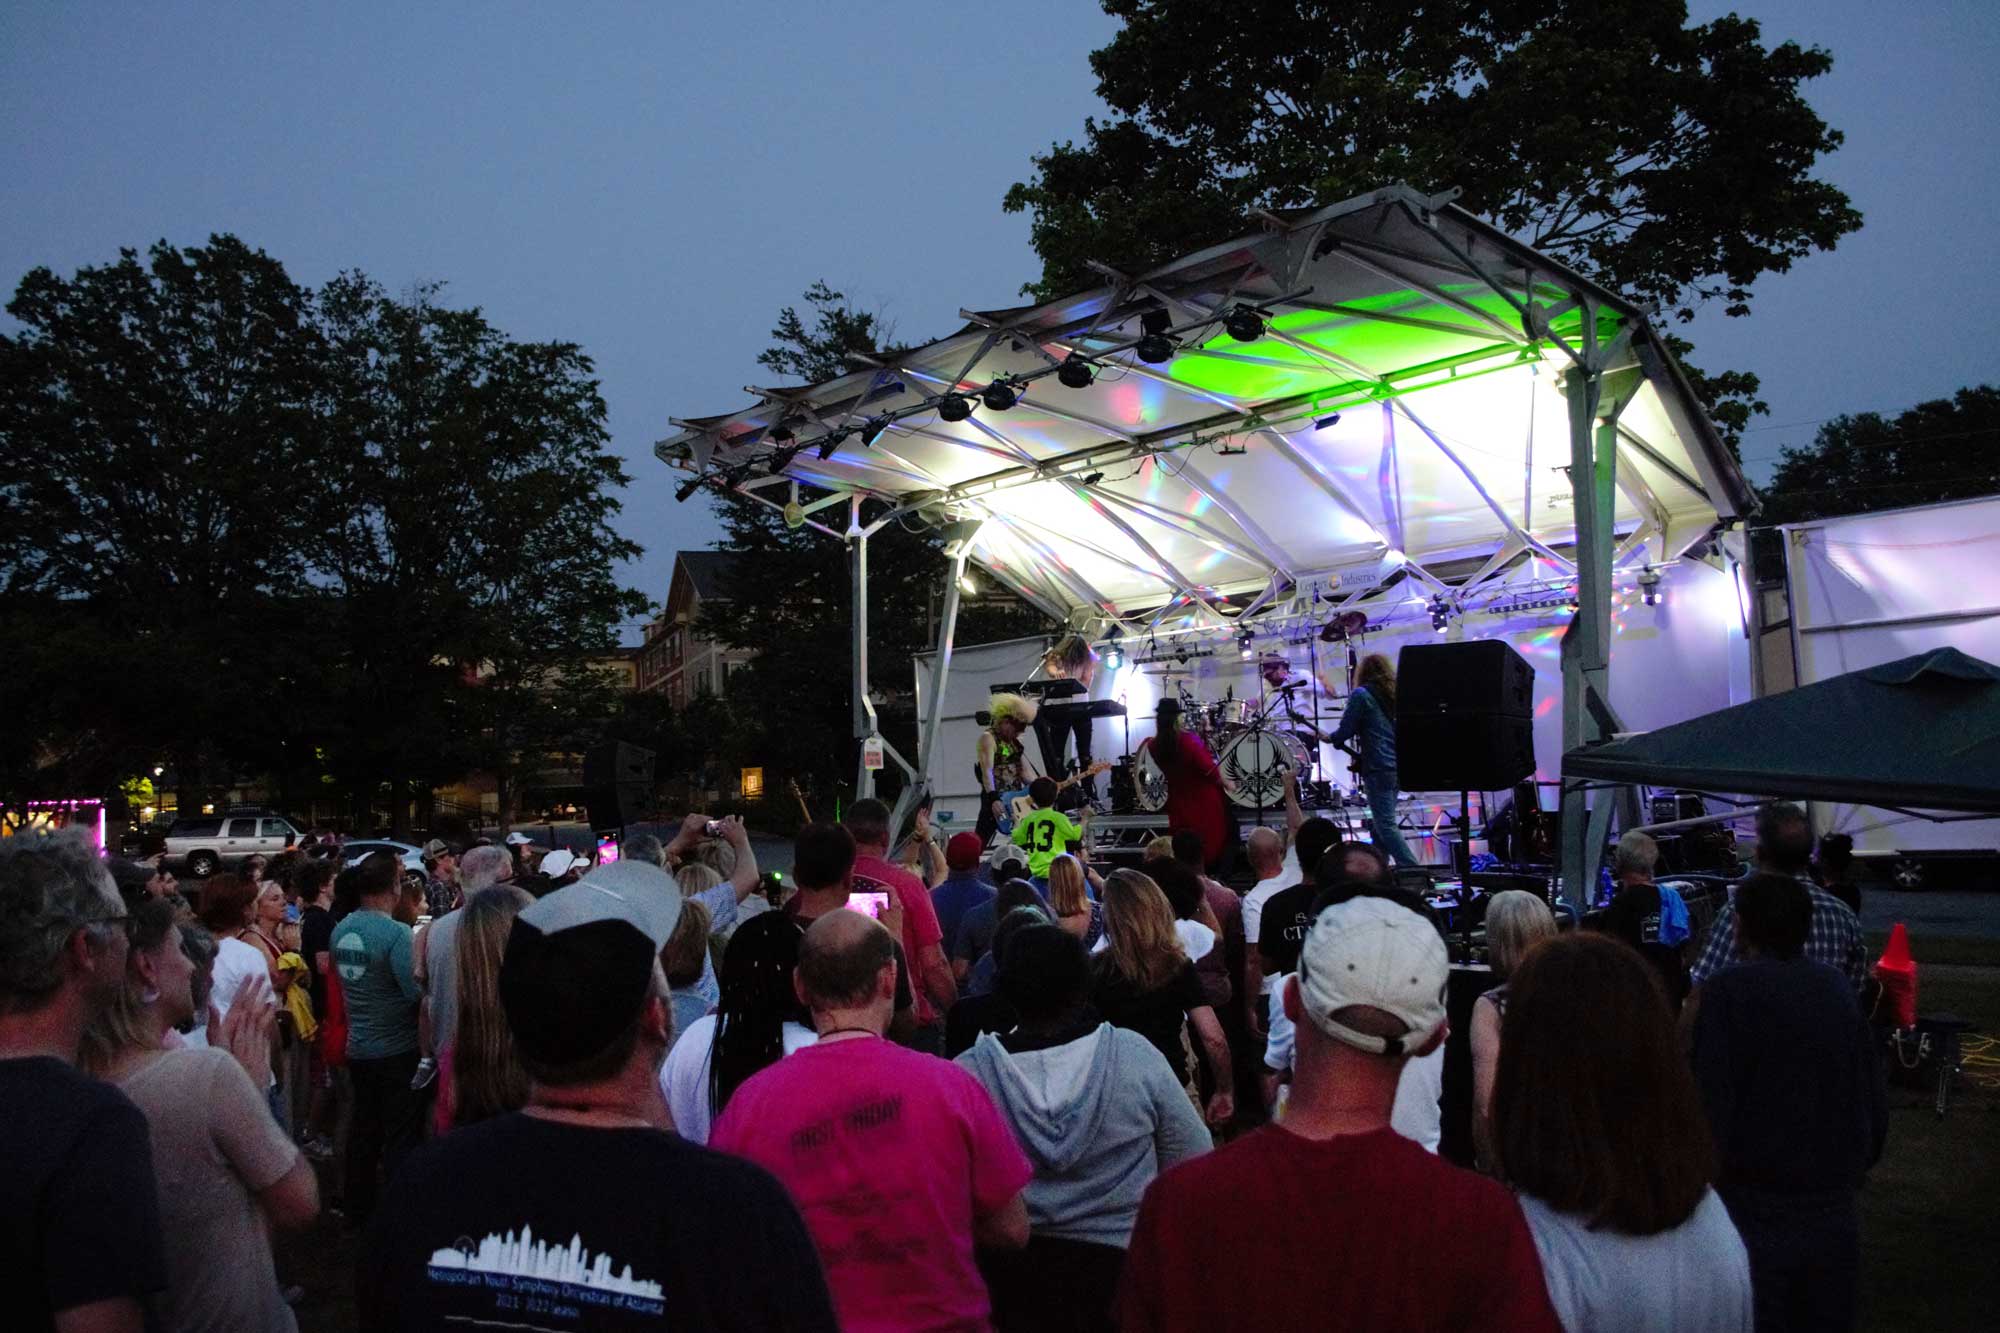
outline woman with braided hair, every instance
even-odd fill
[[[810,1019],[793,986],[803,928],[793,916],[774,911],[758,915],[736,928],[725,951],[721,976],[721,1001],[715,1013],[697,1019],[676,1039],[659,1074],[660,1085],[677,1133],[691,1142],[706,1144],[712,1125],[738,1087],[753,1075],[816,1040]]]

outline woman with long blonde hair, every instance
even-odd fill
[[[441,1128],[473,1123],[522,1107],[528,1095],[528,1078],[516,1055],[498,990],[501,963],[514,917],[535,899],[526,890],[507,883],[476,891],[459,910],[464,914],[457,938],[457,1020],[453,1046],[441,1054],[443,1104],[437,1117]]]
[[[1106,1022],[1142,1034],[1157,1048],[1193,1097],[1194,1078],[1189,1030],[1207,1062],[1214,1089],[1205,1109],[1209,1124],[1224,1124],[1233,1116],[1233,1079],[1227,1040],[1182,944],[1171,905],[1156,881],[1137,870],[1119,869],[1105,879],[1103,893],[1104,943],[1093,957],[1091,1000]]]
[[[1087,949],[1093,947],[1103,935],[1102,905],[1088,893],[1087,870],[1078,858],[1069,854],[1060,854],[1051,861],[1048,876],[1048,901],[1058,926],[1081,940]]]

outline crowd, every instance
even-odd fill
[[[1859,1245],[1854,1193],[1884,1143],[1882,1072],[1856,994],[1866,975],[1854,910],[1810,880],[1811,831],[1795,807],[1772,806],[1759,822],[1758,862],[1702,938],[1643,836],[1618,846],[1619,896],[1592,929],[1564,931],[1538,896],[1501,892],[1484,906],[1491,969],[1469,1019],[1475,1171],[1437,1155],[1452,973],[1445,940],[1424,901],[1398,891],[1382,853],[1298,816],[1244,840],[1255,883],[1244,896],[1206,876],[1200,833],[1159,839],[1139,865],[1102,871],[1066,836],[992,854],[974,833],[939,842],[927,818],[895,846],[887,807],[866,799],[797,835],[789,892],[762,878],[740,822],[691,814],[671,841],[634,836],[616,862],[590,867],[522,840],[424,848],[424,877],[379,852],[350,867],[297,852],[183,889],[155,864],[107,861],[71,835],[0,840],[0,1094],[15,1147],[0,1166],[0,1263],[30,1329],[294,1329],[269,1237],[335,1208],[362,1237],[356,1296],[363,1328],[1267,1330],[1284,1327],[1704,1330],[1852,1328]]]

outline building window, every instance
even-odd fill
[[[747,767],[740,770],[740,794],[743,799],[761,799],[764,793],[764,770],[760,767]]]

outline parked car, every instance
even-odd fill
[[[301,831],[287,818],[275,812],[254,808],[241,808],[219,815],[188,816],[176,819],[166,833],[165,865],[184,870],[192,878],[206,878],[220,869],[236,867],[252,854],[274,856],[297,843]]]
[[[407,872],[412,871],[421,877],[426,874],[420,847],[406,843],[383,839],[350,840],[342,844],[340,850],[342,868],[352,868],[367,856],[379,851],[388,851],[398,856]]]

